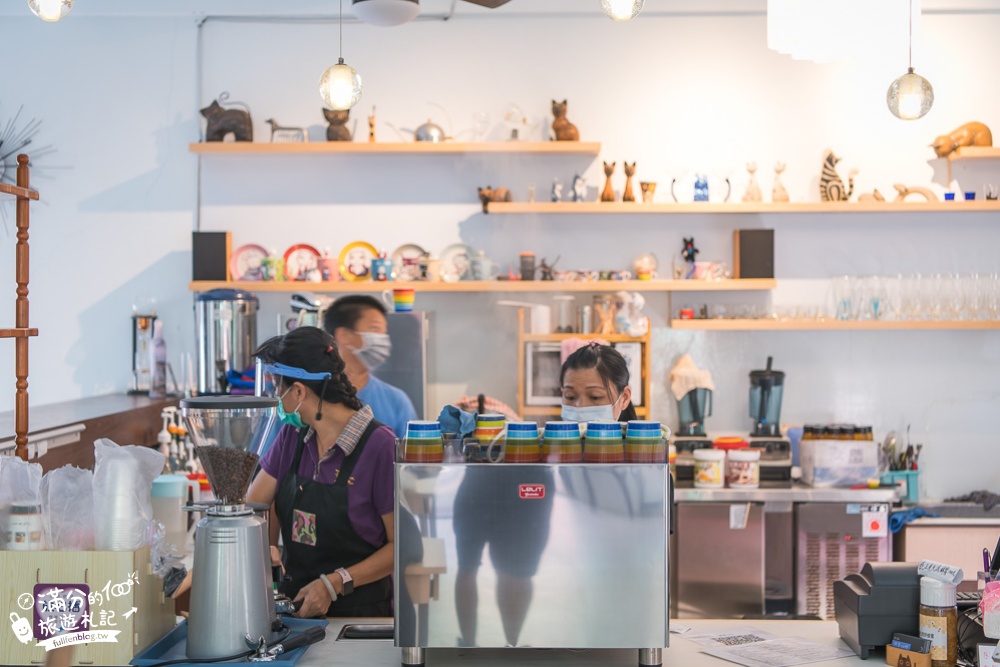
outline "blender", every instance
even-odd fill
[[[272,589],[272,576],[267,523],[245,500],[264,445],[276,422],[277,399],[252,396],[214,396],[185,399],[180,402],[181,410],[216,501],[205,510],[205,517],[197,524],[186,651],[189,659],[211,660],[235,655],[274,640],[277,618]]]
[[[770,487],[790,486],[792,460],[790,440],[781,436],[780,423],[780,415],[785,373],[772,369],[773,358],[769,356],[765,370],[754,370],[750,372],[749,416],[754,420],[754,428],[750,436],[749,447],[761,450],[760,467],[760,485]]]
[[[694,480],[694,450],[712,447],[712,440],[706,435],[704,421],[707,416],[711,416],[712,410],[713,390],[706,388],[694,388],[677,401],[679,425],[673,442],[677,456],[675,460],[675,473],[677,482]]]

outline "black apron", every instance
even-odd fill
[[[334,484],[324,484],[298,474],[308,428],[299,429],[299,436],[291,468],[280,483],[275,503],[284,546],[283,563],[291,580],[281,585],[281,592],[293,599],[302,587],[319,578],[320,573],[329,575],[339,568],[347,568],[371,556],[377,549],[359,536],[351,524],[348,512],[348,482],[370,436],[381,424],[373,419],[366,428],[354,450],[345,460]],[[329,606],[327,616],[382,617],[392,616],[392,594],[391,577],[387,576],[379,581],[356,587],[350,595],[340,597]],[[293,531],[300,537],[298,541],[293,540]]]

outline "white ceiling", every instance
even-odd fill
[[[302,16],[337,15],[339,0],[76,0],[72,17],[144,16]],[[599,0],[513,0],[503,7],[491,11],[460,0],[420,0],[422,15],[426,18],[442,18],[451,12],[454,4],[454,19],[483,18],[511,18],[528,15],[600,15]],[[764,13],[767,0],[646,0],[644,15],[687,13]],[[931,12],[1000,11],[1000,0],[923,0],[923,10]],[[0,16],[24,15],[28,12],[26,0],[4,0],[0,5]],[[350,0],[344,0],[346,19],[350,17]],[[871,0],[878,3],[891,0]]]

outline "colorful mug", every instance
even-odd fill
[[[393,271],[393,261],[389,258],[374,258],[371,262],[371,273],[374,281],[384,282],[393,280],[394,276]]]
[[[414,288],[393,288],[395,289],[383,291],[381,297],[386,306],[393,312],[401,313],[406,312],[411,312],[414,310],[415,292]]]

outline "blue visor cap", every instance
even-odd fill
[[[262,368],[264,372],[285,377],[289,377],[301,380],[323,380],[332,378],[331,372],[323,372],[313,373],[300,368],[290,366],[278,363],[272,364],[263,364]]]

